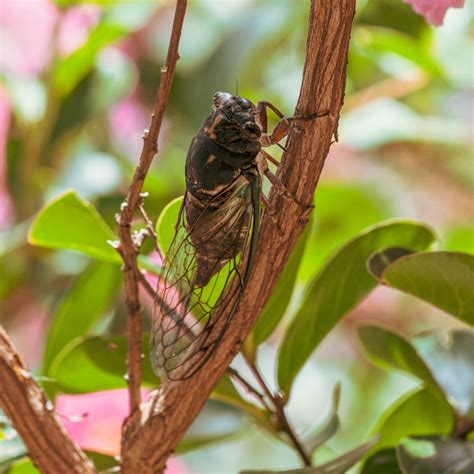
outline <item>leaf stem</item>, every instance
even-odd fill
[[[227,372],[231,377],[239,383],[246,389],[248,393],[252,394],[256,398],[257,398],[262,405],[268,412],[272,413],[273,411],[265,398],[264,394],[263,394],[250,384],[238,371],[231,367],[228,367]]]

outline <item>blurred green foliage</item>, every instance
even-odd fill
[[[245,349],[279,391],[298,432],[309,448],[318,440],[327,442],[313,454],[320,468],[335,469],[364,457],[363,473],[401,472],[398,464],[430,466],[466,458],[467,444],[451,436],[466,419],[472,419],[472,332],[472,255],[474,248],[472,196],[472,147],[470,129],[472,10],[451,11],[442,28],[432,29],[401,0],[359,0],[351,42],[345,106],[340,125],[340,143],[333,147],[315,197],[315,212]],[[2,301],[2,321],[23,351],[31,334],[43,356],[33,352],[26,355],[51,396],[125,387],[125,314],[118,254],[108,242],[116,240],[115,219],[136,163],[166,51],[173,9],[169,2],[97,0],[83,42],[70,52],[61,49],[61,25],[83,2],[60,0],[45,69],[35,74],[23,74],[5,67],[0,82],[10,105],[5,179],[0,181],[1,196],[11,207],[0,222],[0,294]],[[298,96],[305,50],[308,1],[258,0],[223,2],[191,0],[186,18],[177,69],[157,156],[144,185],[146,210],[155,222],[161,245],[172,239],[176,202],[157,218],[170,202],[184,191],[183,167],[187,146],[210,109],[212,94],[219,89],[236,92],[255,101],[265,98],[290,115]],[[211,446],[182,458],[200,473],[224,463],[233,471],[248,468],[288,468],[299,463],[267,412],[226,376],[217,387],[207,410],[180,451]],[[9,472],[35,472],[29,461],[17,461],[26,452],[6,422],[0,425],[0,445],[12,450],[0,459],[2,468],[16,461]],[[416,252],[388,263],[379,280],[365,269],[374,253],[396,246]],[[345,373],[340,395],[323,422],[322,405],[330,406],[333,382],[328,373]],[[160,273],[147,242],[141,251],[140,266],[151,274]],[[369,359],[388,374],[367,363],[355,339],[357,325],[371,322],[358,333]],[[144,384],[150,388],[160,384],[145,361]],[[382,434],[376,445],[352,448],[375,433]],[[40,321],[47,328],[31,333],[23,329]],[[113,457],[94,459],[98,466],[114,465]],[[316,373],[319,379],[317,404],[311,387]],[[261,429],[256,433],[244,419],[243,412]],[[416,378],[417,383],[392,373],[399,370]],[[420,302],[417,298],[432,303],[453,317]],[[225,429],[209,432],[207,426],[214,423]],[[371,324],[381,321],[398,332]],[[380,290],[380,284],[406,292]],[[419,442],[432,454],[424,457]],[[269,459],[268,448],[280,452]],[[412,338],[421,331],[429,335]]]

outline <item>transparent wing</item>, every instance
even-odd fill
[[[179,214],[174,237],[166,254],[163,270],[163,276],[158,285],[153,314],[151,346],[151,359],[154,370],[162,379],[179,380],[189,378],[199,370],[216,348],[232,317],[244,288],[255,247],[259,212],[259,177],[253,177],[250,181],[246,178],[237,181],[203,205],[187,192]]]

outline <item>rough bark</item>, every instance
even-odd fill
[[[189,426],[201,409],[216,383],[225,371],[255,323],[308,219],[312,206],[314,192],[330,146],[337,133],[339,114],[343,103],[348,49],[352,21],[355,8],[355,0],[312,0],[310,10],[307,52],[301,89],[295,115],[308,116],[326,111],[330,112],[329,116],[299,123],[299,128],[292,132],[278,175],[289,191],[296,197],[297,203],[272,192],[271,201],[278,213],[277,221],[266,219],[262,222],[261,237],[255,265],[246,292],[218,349],[202,369],[190,380],[165,384],[143,405],[139,423],[131,425],[124,433],[122,449],[122,472],[143,474],[163,472],[169,455],[173,452]]]
[[[2,327],[0,327],[0,406],[12,423],[27,447],[29,456],[37,468],[44,474],[75,473],[87,474],[97,473],[93,464],[69,437],[64,428],[51,402],[32,377],[23,359],[15,348]]]

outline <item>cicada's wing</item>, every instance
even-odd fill
[[[153,369],[162,379],[179,380],[188,378],[195,374],[208,359],[219,343],[234,313],[246,282],[253,258],[259,223],[259,195],[260,177],[253,175],[232,188],[232,193],[225,196],[225,200],[219,200],[219,194],[203,207],[187,192],[184,198],[177,224],[174,238],[166,254],[162,277],[159,282],[153,312],[151,347],[151,357]]]

